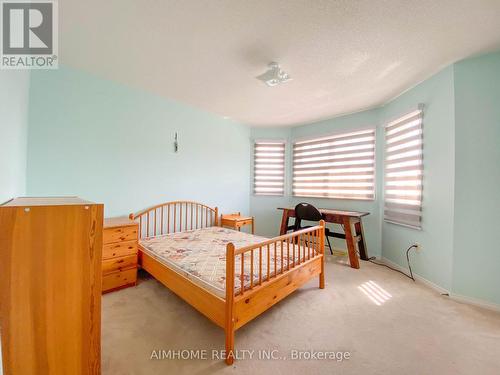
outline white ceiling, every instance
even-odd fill
[[[382,104],[451,63],[474,54],[500,48],[500,0],[175,0],[65,0],[59,2],[60,44],[61,63],[215,113],[247,124],[259,126],[295,125],[357,111]],[[265,71],[267,63],[275,60],[293,77],[293,81],[271,88],[254,78]]]

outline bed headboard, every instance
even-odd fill
[[[139,222],[139,239],[146,238],[193,229],[196,229],[218,225],[218,207],[212,208],[206,205],[196,202],[190,201],[174,201],[160,204],[129,215],[130,219]]]

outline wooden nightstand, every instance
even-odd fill
[[[240,231],[242,226],[249,225],[251,225],[252,229],[251,231],[253,235],[254,233],[254,218],[252,217],[245,217],[241,216],[239,212],[238,213],[234,213],[229,215],[222,215],[221,218],[221,226],[224,227],[228,227],[239,230]]]
[[[137,280],[137,264],[138,242],[138,224],[125,217],[118,218],[109,218],[104,220],[103,242],[102,263],[102,289],[103,293],[135,285]]]

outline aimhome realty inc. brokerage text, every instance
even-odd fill
[[[340,362],[351,359],[350,352],[337,351],[305,350],[291,349],[285,354],[276,349],[264,349],[260,350],[248,349],[239,349],[230,354],[235,360],[326,360]],[[225,350],[189,349],[177,349],[171,350],[156,349],[151,351],[150,360],[224,360],[229,355]]]

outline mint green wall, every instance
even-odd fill
[[[423,188],[423,218],[421,231],[389,223],[382,222],[382,256],[406,268],[405,250],[415,242],[419,242],[423,249],[418,253],[412,252],[411,258],[413,271],[428,280],[450,291],[452,280],[453,230],[454,180],[454,159],[455,155],[454,138],[454,99],[453,66],[449,66],[415,87],[404,93],[381,109],[380,125],[381,129],[388,121],[404,114],[421,103],[425,104],[424,115],[424,165]],[[383,215],[383,207],[381,207],[381,218]]]
[[[189,199],[220,206],[222,212],[240,211],[245,214],[249,212],[250,160],[250,131],[248,127],[160,97],[65,67],[52,71],[33,71],[31,79],[28,148],[27,191],[29,195],[76,195],[105,204],[105,216],[123,215],[160,202],[182,199]],[[177,154],[173,152],[173,136],[178,131],[180,148]]]
[[[500,304],[500,246],[498,240],[498,232],[500,228],[500,58],[500,52],[459,62],[455,66],[455,92],[456,104],[455,108],[456,126],[455,132],[456,148],[456,158],[455,171],[456,175],[455,194],[454,270],[453,285],[453,292],[459,295],[470,296]]]
[[[0,181],[0,203],[17,196],[21,196],[25,194],[26,182],[26,156],[29,90],[29,71],[0,70]]]
[[[25,195],[26,187],[26,158],[29,94],[29,71],[0,70],[0,204],[14,197]],[[2,352],[0,347],[0,375],[3,373],[2,368]]]
[[[251,132],[252,146],[253,151],[253,140],[287,140],[285,164],[285,196],[281,197],[273,196],[257,196],[253,194],[253,186],[250,187],[251,196],[250,197],[250,205],[251,215],[255,217],[255,229],[257,234],[270,237],[278,235],[279,231],[281,216],[281,211],[276,210],[279,207],[285,207],[289,206],[289,180],[291,167],[290,160],[291,151],[289,142],[290,134],[289,128],[283,127],[277,128],[253,128]],[[252,157],[250,170],[253,171],[253,152]]]

